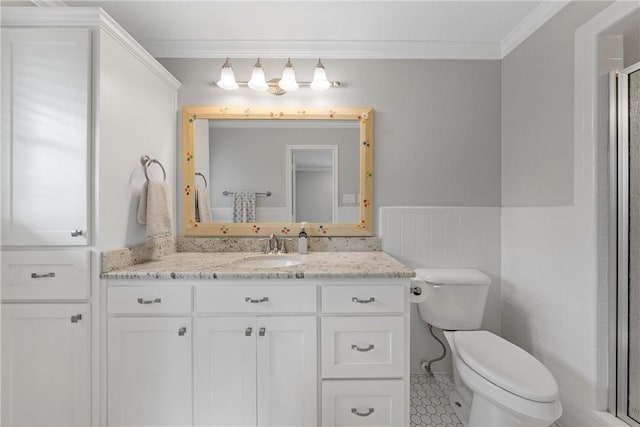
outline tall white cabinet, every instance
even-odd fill
[[[138,201],[128,186],[137,173],[142,176],[139,155],[146,154],[162,159],[171,180],[174,174],[177,88],[180,84],[111,18],[98,8],[39,8],[3,7],[1,18],[1,65],[2,141],[0,162],[2,271],[0,316],[2,321],[1,390],[1,426],[87,426],[103,424],[106,414],[102,411],[100,371],[99,251],[144,241],[144,229],[136,229],[129,207]],[[145,111],[148,116],[133,114],[137,111]]]
[[[91,140],[91,32],[83,28],[2,28],[2,245],[86,245],[88,241],[88,188],[89,144]]]

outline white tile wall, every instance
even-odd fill
[[[466,267],[480,269],[489,275],[493,280],[486,307],[483,327],[499,334],[501,317],[500,312],[500,207],[381,207],[379,216],[381,241],[383,250],[411,267]],[[439,345],[429,336],[426,324],[422,322],[414,305],[412,309],[411,344],[411,372],[420,373],[420,361],[437,357],[441,351]],[[450,357],[433,365],[433,371],[451,371]]]
[[[590,425],[581,408],[592,407],[594,385],[596,381],[597,333],[594,329],[597,322],[596,298],[598,283],[593,272],[597,268],[588,263],[588,259],[595,258],[591,252],[595,235],[592,227],[585,226],[585,212],[577,207],[552,207],[548,208],[503,208],[502,219],[502,294],[503,312],[502,333],[505,338],[531,352],[550,369],[560,386],[562,403],[565,408],[560,424],[564,426],[581,426]]]

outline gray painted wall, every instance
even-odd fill
[[[503,59],[502,72],[502,206],[564,206],[573,204],[573,183],[574,61],[574,33],[577,28],[606,6],[609,2],[572,2]]]
[[[234,92],[225,92],[211,83],[218,78],[223,61],[215,59],[166,59],[159,60],[182,84],[177,105],[233,105],[306,106],[361,106],[375,108],[374,213],[382,206],[500,206],[500,141],[501,81],[500,60],[349,60],[323,59],[329,79],[343,81],[344,87],[316,93],[307,88],[279,97],[242,88]],[[293,59],[299,81],[311,80],[315,61]],[[232,60],[237,80],[249,80],[254,60]],[[267,80],[281,75],[285,60],[263,60]]]

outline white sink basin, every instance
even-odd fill
[[[295,266],[303,262],[302,258],[296,256],[284,255],[258,255],[240,259],[231,263],[232,265],[244,268],[274,268]]]

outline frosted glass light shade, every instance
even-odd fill
[[[220,79],[216,83],[217,86],[223,89],[228,90],[237,90],[239,87],[236,82],[234,73],[230,62],[228,58],[222,68],[221,73]]]
[[[327,90],[331,85],[326,76],[326,72],[324,66],[319,60],[314,70],[313,80],[310,85],[311,90],[320,91]]]
[[[249,88],[258,91],[266,91],[269,87],[266,81],[264,70],[260,62],[259,57],[253,69],[251,78],[248,83]]]
[[[296,80],[295,71],[291,62],[290,58],[285,66],[281,80],[278,82],[278,86],[282,89],[288,92],[298,90],[299,86]]]

